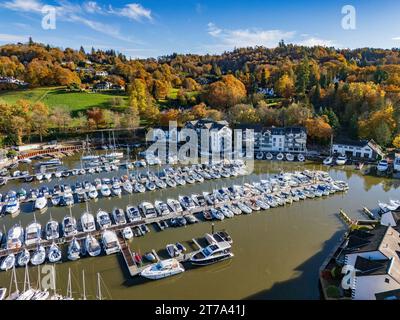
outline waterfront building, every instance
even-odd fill
[[[229,126],[229,124],[226,120],[216,121],[211,119],[205,118],[199,120],[189,121],[185,123],[184,128],[187,129],[192,129],[197,132],[198,140],[199,151],[201,155],[206,156],[217,153],[222,153],[226,150],[231,151],[232,147],[232,142],[233,134],[232,130]],[[206,149],[202,148],[201,134],[202,130],[206,132],[206,136],[208,136],[208,143],[209,147]]]
[[[344,290],[351,290],[351,298],[357,300],[371,300],[376,299],[376,295],[389,291],[400,289],[400,263],[399,259],[400,245],[399,241],[400,235],[398,231],[391,227],[382,225],[370,231],[355,230],[351,232],[345,242],[345,247],[343,248],[344,260],[344,266],[341,273],[345,274],[342,280],[342,286]]]
[[[370,160],[377,160],[384,157],[384,153],[381,147],[373,140],[361,140],[357,141],[353,140],[336,140],[332,145],[332,154],[339,155],[344,155],[348,157],[369,159]]]
[[[378,296],[394,290],[400,290],[400,263],[398,257],[393,257],[389,259],[375,260],[371,260],[361,257],[357,257],[355,265],[356,270],[354,283],[355,283],[352,293],[352,299],[357,300],[375,300]]]
[[[260,126],[254,126],[254,152],[272,152],[305,153],[307,150],[307,133],[305,127],[276,127],[264,128]]]

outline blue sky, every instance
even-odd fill
[[[86,50],[92,47],[104,49],[112,48],[131,57],[154,57],[175,52],[180,53],[218,53],[238,47],[261,45],[274,48],[281,38],[290,43],[309,45],[318,44],[345,48],[368,47],[391,48],[400,46],[400,1],[395,0],[303,1],[287,0],[273,1],[265,0],[231,1],[212,0],[142,0],[113,1],[101,0],[96,1],[54,0],[0,0],[0,44],[20,41],[25,42],[30,35],[35,40],[57,46],[79,48],[82,44]],[[343,5],[352,5],[356,10],[356,30],[344,30],[341,23],[343,18],[342,9]],[[43,15],[42,8],[46,5],[53,5],[56,11],[56,30],[44,30],[41,25]]]

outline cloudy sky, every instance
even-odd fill
[[[262,45],[269,47],[275,47],[282,38],[288,43],[342,47],[376,47],[387,48],[400,47],[400,0],[351,0],[347,1],[255,0],[240,1],[236,0],[147,0],[109,1],[105,0],[91,1],[61,0],[0,0],[0,44],[16,42],[26,42],[30,35],[37,41],[57,46],[79,48],[82,44],[86,50],[92,47],[104,49],[112,48],[131,57],[154,57],[175,52],[180,53],[218,53],[238,47]],[[351,4],[355,9],[355,29],[347,30],[342,28],[342,7]],[[46,30],[42,28],[43,13],[50,4],[56,13],[56,28]]]

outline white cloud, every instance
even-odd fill
[[[8,43],[15,42],[27,42],[28,38],[28,36],[15,35],[9,34],[0,34],[0,42],[10,42]]]
[[[83,4],[83,8],[89,13],[103,13],[103,9],[96,3],[98,2],[92,1],[88,1]]]
[[[41,12],[43,5],[43,4],[36,0],[13,0],[11,1],[7,1],[1,4],[0,3],[0,7],[4,7],[4,8],[16,11],[31,12]]]
[[[139,21],[141,21],[143,18],[151,21],[153,19],[152,17],[151,10],[149,9],[144,8],[141,4],[135,3],[129,3],[131,4],[127,4],[125,7],[118,9],[113,9],[110,5],[110,8],[109,13],[116,14],[116,15],[126,17],[132,20]]]
[[[400,37],[393,37],[392,40],[396,41],[400,41]]]
[[[235,47],[262,46],[269,47],[273,47],[277,45],[280,40],[285,39],[283,40],[291,39],[295,35],[295,31],[270,30],[266,30],[254,28],[250,29],[222,29],[218,27],[213,23],[208,23],[208,34],[215,39],[220,41],[220,44],[217,45],[221,47],[225,46],[227,49]]]
[[[95,1],[88,1],[82,4],[82,5],[69,2],[68,0],[56,0],[57,5],[54,5],[57,13],[57,18],[63,21],[79,23],[92,29],[93,30],[123,41],[133,42],[131,38],[123,36],[120,32],[119,28],[114,26],[97,21],[93,19],[89,19],[85,13],[92,14],[115,14],[139,21],[143,18],[152,20],[151,10],[143,8],[140,4],[134,3],[129,4],[122,8],[115,9],[105,10]],[[10,0],[4,3],[0,3],[0,7],[15,11],[28,12],[38,14],[42,14],[42,7],[47,4],[42,3],[38,0]]]
[[[306,46],[310,47],[315,46],[334,47],[338,45],[332,40],[327,40],[314,37],[311,37],[309,38],[296,43],[299,45]]]

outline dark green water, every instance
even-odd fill
[[[171,278],[153,282],[129,277],[121,256],[117,255],[92,258],[83,258],[75,262],[65,262],[56,266],[57,276],[57,287],[60,293],[66,294],[68,268],[72,273],[72,287],[76,299],[82,295],[82,277],[81,270],[85,269],[86,281],[86,288],[89,298],[94,298],[96,293],[96,273],[100,272],[102,279],[102,294],[109,299],[238,299],[249,298],[272,299],[319,299],[318,278],[318,269],[325,258],[339,240],[346,228],[337,215],[341,207],[352,217],[365,218],[360,210],[364,205],[375,210],[378,200],[386,201],[392,198],[400,198],[399,181],[363,176],[350,168],[329,170],[333,178],[349,181],[350,189],[346,194],[338,194],[321,199],[308,200],[288,206],[237,217],[214,223],[216,230],[224,229],[230,233],[234,241],[233,250],[235,256],[232,260],[206,267],[189,269],[182,274]],[[256,163],[255,172],[244,178],[225,179],[171,189],[109,199],[102,199],[90,203],[90,208],[94,213],[100,208],[110,211],[116,206],[125,208],[128,203],[136,205],[143,200],[165,200],[170,197],[207,191],[217,187],[264,178],[269,174],[281,169],[291,171],[299,169],[299,165],[294,163],[273,163],[264,161]],[[130,244],[133,250],[144,253],[152,249],[161,250],[166,244],[179,241],[190,247],[188,242],[193,238],[198,238],[211,231],[211,222],[206,222],[185,227],[158,232],[151,227],[151,233],[142,238],[134,238]],[[7,228],[14,223],[20,221],[25,226],[33,220],[33,214],[27,206],[16,219],[6,216],[1,221]],[[69,211],[64,208],[52,208],[42,214],[36,214],[36,218],[44,225],[48,221],[50,212],[59,222]],[[11,272],[0,272],[0,286],[9,287]],[[85,208],[84,205],[75,205],[71,211],[78,219]],[[32,284],[37,280],[37,268],[30,267]],[[310,169],[324,169],[318,165],[309,164],[300,166]],[[23,278],[23,270],[19,269],[17,273],[18,279],[22,286]],[[20,182],[3,188],[0,193],[9,188],[21,187]],[[76,178],[69,178],[68,183],[74,183]],[[52,181],[49,185],[61,182]]]

